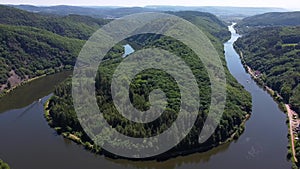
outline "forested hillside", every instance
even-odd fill
[[[245,18],[236,25],[237,30],[243,33],[251,31],[254,28],[273,27],[276,26],[300,26],[300,12],[274,12],[270,13],[267,13],[259,15],[257,15]]]
[[[300,27],[271,27],[269,28],[264,28],[253,31],[239,39],[235,44],[237,49],[243,53],[243,58],[246,64],[250,66],[253,70],[259,71],[258,74],[263,82],[277,92],[283,97],[283,102],[290,103],[293,109],[300,113]]]
[[[181,11],[179,12],[167,12],[169,13],[185,19],[191,22],[196,25],[198,25],[201,30],[205,32],[207,32],[207,36],[213,41],[215,45],[219,44],[218,42],[213,39],[216,38],[217,38],[223,42],[225,42],[230,37],[230,33],[227,28],[226,24],[220,20],[214,15],[209,13],[204,12],[188,11]],[[212,36],[213,34],[213,38]]]
[[[129,37],[127,42],[136,44],[140,48],[158,47],[170,51],[183,59],[189,66],[192,70],[197,80],[199,89],[201,94],[201,110],[199,110],[198,118],[190,133],[183,141],[169,152],[162,155],[163,158],[169,158],[174,155],[178,155],[182,152],[189,153],[196,151],[204,151],[220,144],[233,136],[236,138],[243,132],[242,122],[246,120],[251,110],[251,97],[249,93],[245,91],[241,85],[233,78],[225,67],[227,82],[227,98],[226,107],[221,122],[214,135],[208,141],[203,144],[199,144],[198,139],[203,123],[207,116],[210,102],[210,88],[208,75],[202,63],[192,50],[182,43],[164,36],[157,36],[150,34]],[[168,105],[162,116],[156,120],[147,124],[135,123],[121,116],[116,109],[113,104],[110,91],[110,86],[112,75],[117,66],[122,62],[123,58],[121,57],[124,51],[123,46],[117,45],[106,56],[107,60],[100,65],[96,80],[96,89],[99,108],[103,111],[106,119],[117,131],[133,137],[149,137],[160,133],[169,127],[176,118],[180,104],[180,94],[178,88],[174,79],[167,74],[159,70],[151,69],[143,72],[136,76],[132,82],[129,96],[134,106],[140,110],[147,110],[149,107],[149,93],[154,89],[161,88],[165,92],[168,99]],[[48,109],[49,109],[48,119],[51,125],[56,128],[58,132],[63,134],[79,143],[84,144],[86,148],[91,150],[96,153],[104,153],[111,156],[112,155],[104,151],[99,147],[95,146],[92,141],[88,138],[82,129],[76,117],[76,114],[72,105],[71,92],[71,81],[69,78],[66,82],[57,87],[49,103]],[[210,14],[198,12],[175,12],[174,14],[189,20],[203,30],[212,41],[219,53],[223,62],[224,66],[226,65],[223,52],[222,42],[230,37],[226,25],[214,16]],[[107,137],[115,138],[108,132]],[[127,144],[125,143],[116,143],[117,144]]]
[[[86,39],[90,36],[105,23],[109,22],[109,20],[91,18],[91,17],[75,15],[63,16],[41,15],[24,11],[10,7],[0,5],[0,94],[4,89],[8,89],[20,83],[25,80],[41,75],[54,73],[63,69],[68,69],[72,68],[79,52]]]
[[[0,6],[0,59],[1,65],[0,69],[1,89],[9,88],[25,80],[41,75],[54,73],[63,69],[71,69],[82,46],[92,33],[110,20],[97,19],[85,16],[74,15],[64,16],[43,15],[24,11],[5,6]],[[156,47],[168,50],[182,57],[191,68],[196,77],[201,93],[201,108],[198,119],[190,134],[175,148],[171,151],[176,154],[181,151],[189,151],[193,149],[201,151],[214,147],[232,137],[237,138],[243,130],[242,123],[247,117],[251,110],[251,96],[237,82],[226,68],[227,84],[227,101],[224,115],[216,132],[206,143],[199,145],[198,137],[204,121],[207,116],[210,100],[209,78],[201,62],[190,49],[180,42],[163,36],[156,36],[149,34],[130,37],[125,41],[135,44],[140,48]],[[114,107],[111,99],[109,86],[113,72],[122,60],[123,48],[119,43],[107,55],[108,59],[100,67],[96,82],[97,95],[99,107],[105,111],[105,117],[109,123],[119,131],[130,136],[150,136],[164,131],[177,117],[180,95],[178,88],[172,77],[165,73],[157,70],[149,70],[142,73],[134,79],[130,93],[131,100],[136,107],[145,111],[149,105],[148,97],[150,92],[158,87],[162,87],[168,98],[168,107],[160,118],[152,123],[143,125],[138,123],[133,123],[120,116]],[[100,147],[92,146],[92,141],[86,136],[79,123],[72,105],[70,79],[58,86],[49,104],[49,120],[50,124],[65,135],[72,139],[82,143],[88,148],[97,153],[103,153]],[[173,12],[173,14],[186,19],[198,26],[210,39],[219,53],[225,67],[225,62],[222,43],[229,39],[230,35],[225,24],[212,14],[197,12]]]
[[[29,12],[18,9],[11,7],[0,5],[0,24],[3,24],[19,26],[28,26],[47,30],[62,36],[66,36],[72,38],[84,39],[87,40],[91,35],[94,32],[100,27],[105,24],[109,22],[109,20],[98,18],[97,19],[90,17],[86,16],[74,15],[63,16],[49,15],[43,15]]]
[[[75,60],[84,42],[82,40],[63,37],[53,33],[43,30],[31,27],[3,25],[0,24],[0,85],[6,84],[9,88],[22,80],[45,74],[53,73],[65,68],[70,69],[75,62]]]
[[[0,64],[0,92],[6,89],[8,89],[22,82],[23,81],[40,75],[52,73],[65,69],[70,69],[73,65],[78,54],[85,40],[86,40],[98,29],[104,24],[108,23],[110,20],[92,18],[87,16],[73,15],[64,16],[46,15],[37,14],[6,6],[0,5],[0,27],[1,31],[0,36]],[[209,34],[215,35],[223,40],[227,38],[229,34],[222,22],[217,19],[214,15],[206,13],[194,12],[182,12],[178,13],[173,13],[179,16],[190,16],[184,13],[190,13],[196,16],[192,18],[185,18],[199,24],[208,25],[201,30],[208,32],[212,41],[215,41],[215,38]],[[217,46],[220,48],[223,46]],[[202,17],[197,17],[198,15]]]

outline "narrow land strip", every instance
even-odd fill
[[[285,109],[286,107],[289,123],[289,127],[290,139],[292,152],[292,156],[295,163],[299,162],[298,161],[297,157],[296,159],[295,143],[295,139],[294,132],[300,123],[300,119],[298,118],[297,119],[297,125],[294,125],[293,122],[294,115],[298,117],[296,112],[292,110],[288,104],[285,104]],[[254,80],[258,80],[259,77],[258,77],[252,69],[252,68],[245,64],[244,65],[247,71],[251,76]],[[264,85],[262,86],[269,92],[267,93],[271,94],[273,98],[273,96],[275,92],[273,89],[268,86]],[[243,61],[243,54],[244,53],[240,52],[240,56]],[[279,94],[275,94],[279,97],[282,98]]]
[[[295,129],[296,125],[293,125],[293,118],[296,113],[292,110],[291,109],[289,105],[287,104],[285,104],[287,110],[289,121],[289,125],[290,125],[289,129],[291,142],[291,146],[293,158],[296,163],[298,162],[297,158],[296,157],[295,146],[294,141],[295,143],[295,137],[293,132]]]

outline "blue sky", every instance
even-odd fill
[[[64,5],[87,6],[135,6],[158,5],[169,5],[192,6],[233,6],[254,7],[279,7],[289,9],[296,9],[300,10],[300,4],[299,0],[66,0],[60,1],[62,0],[8,0],[0,0],[0,4],[23,4],[40,5],[44,6],[53,5]]]

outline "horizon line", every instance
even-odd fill
[[[157,7],[184,7],[188,8],[205,7],[215,7],[234,8],[267,8],[280,9],[284,9],[288,11],[286,12],[295,12],[300,11],[300,8],[290,8],[271,6],[231,6],[223,5],[225,6],[219,5],[202,5],[204,6],[194,5],[187,6],[183,5],[143,5],[145,6],[133,5],[128,6],[124,5],[123,6],[107,5],[102,5],[104,6],[99,5],[95,5],[77,4],[57,4],[45,5],[41,5],[26,3],[14,3],[16,4],[8,3],[0,3],[0,5],[13,6],[26,6],[45,7],[66,6],[78,7],[95,8],[99,7],[100,8],[134,8],[138,8]]]
[[[10,3],[0,3],[0,5],[9,5],[14,6],[18,5],[21,6],[21,5],[28,6],[45,7],[62,6],[66,6],[83,7],[111,7],[118,8],[135,7],[139,7],[143,8],[150,7],[225,7],[242,8],[273,8],[284,9],[288,9],[288,8],[272,6],[231,6],[223,5],[225,6],[219,5],[202,5],[204,6],[198,5],[192,5],[188,6],[182,5],[143,5],[145,6],[133,5],[128,6],[124,5],[123,6],[109,5],[91,5],[81,4],[83,5],[77,4],[57,4],[45,5],[41,5],[25,3],[18,3],[14,4]]]

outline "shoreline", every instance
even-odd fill
[[[259,87],[263,88],[273,99],[278,105],[281,110],[286,114],[287,114],[287,111],[284,105],[286,104],[281,100],[282,98],[278,93],[268,86],[264,84],[260,77],[256,76],[252,68],[246,64],[246,63],[243,58],[243,54],[237,47],[237,49],[234,47],[235,50],[239,50],[240,51],[236,53],[240,53],[239,55],[243,66],[245,70],[251,77],[256,83]]]
[[[247,73],[250,74],[251,78],[256,82],[258,86],[262,87],[273,99],[278,105],[278,106],[282,111],[283,113],[287,115],[287,120],[288,132],[289,144],[291,147],[287,149],[292,151],[292,155],[291,159],[293,163],[298,164],[298,160],[296,157],[296,153],[294,140],[294,136],[292,126],[292,117],[289,116],[289,111],[293,111],[288,104],[284,103],[281,96],[271,88],[263,83],[261,79],[259,77],[255,76],[253,69],[249,66],[248,66],[243,58],[243,54],[238,48],[234,50],[238,50],[240,51],[236,53],[240,53],[239,55],[243,65]]]
[[[0,98],[4,97],[5,96],[13,91],[18,88],[35,80],[39,79],[48,75],[51,75],[49,74],[45,74],[31,78],[28,79],[20,82],[20,83],[14,86],[9,89],[5,90],[5,89],[1,91],[0,92]],[[58,71],[57,73],[59,73]]]
[[[62,136],[67,139],[68,139],[81,146],[88,151],[93,154],[102,156],[107,157],[113,159],[123,159],[131,161],[167,161],[167,160],[182,156],[186,156],[191,155],[197,153],[203,153],[211,150],[220,146],[238,139],[240,135],[244,132],[245,127],[245,123],[248,121],[251,116],[251,113],[247,113],[236,131],[231,134],[231,136],[224,141],[217,144],[205,147],[201,147],[189,150],[183,151],[171,152],[167,154],[164,153],[158,156],[147,158],[142,159],[126,158],[114,155],[109,152],[106,151],[100,147],[101,151],[97,152],[93,149],[96,145],[93,144],[89,142],[83,142],[81,138],[78,137],[72,133],[64,132],[60,132],[61,127],[57,126],[53,126],[52,122],[52,118],[49,111],[50,111],[49,103],[51,98],[50,98],[45,102],[44,107],[44,116],[49,126],[57,132],[57,134]],[[235,136],[238,135],[237,137]]]
[[[90,142],[86,142],[81,139],[81,138],[76,136],[74,131],[62,132],[61,131],[61,127],[59,126],[54,126],[53,123],[51,115],[49,113],[50,108],[49,103],[51,99],[51,97],[46,103],[44,108],[45,110],[45,117],[47,121],[49,126],[55,130],[58,134],[58,135],[62,135],[63,137],[72,141],[82,146],[91,153],[95,154],[96,155],[102,155],[109,158],[116,159],[123,159],[133,161],[165,161],[174,158],[182,156],[186,156],[197,153],[203,153],[211,150],[227,143],[229,143],[235,140],[238,140],[240,136],[241,136],[245,129],[245,125],[251,116],[251,111],[248,112],[244,115],[240,124],[234,126],[235,128],[230,135],[228,133],[228,138],[227,138],[223,141],[218,142],[207,146],[200,147],[196,147],[185,150],[177,150],[177,151],[172,149],[164,153],[154,157],[146,158],[142,159],[126,158],[118,156],[106,151],[100,147],[95,145]]]
[[[295,137],[293,133],[293,129],[292,125],[293,127],[292,121],[293,119],[293,115],[292,111],[293,111],[288,104],[285,104],[288,114],[289,124],[289,129],[291,142],[291,146],[293,159],[295,163],[298,163],[298,161],[296,157],[295,144]]]
[[[57,72],[43,74],[43,75],[32,77],[34,78],[29,78],[29,79],[22,81],[18,84],[14,86],[9,89],[4,90],[0,91],[0,98],[1,98],[7,95],[15,90],[20,87],[22,87],[22,86],[34,81],[47,76],[52,75],[63,72],[67,71],[71,71],[74,69],[63,69],[56,71]]]

